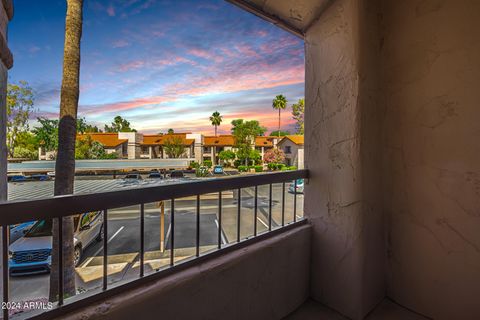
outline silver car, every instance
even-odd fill
[[[9,246],[9,269],[11,275],[22,275],[42,273],[50,271],[51,263],[52,239],[52,220],[39,220],[26,232],[24,236]],[[103,238],[103,211],[96,211],[74,216],[74,262],[76,267],[80,263],[83,250],[96,240],[100,242]]]

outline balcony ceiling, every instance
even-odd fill
[[[287,30],[300,36],[302,36],[309,27],[320,15],[333,0],[255,0],[226,0],[265,19],[274,23]]]

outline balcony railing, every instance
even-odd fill
[[[49,311],[33,315],[37,318],[52,318],[100,300],[159,278],[238,248],[272,236],[299,223],[303,223],[304,219],[297,219],[297,180],[309,178],[307,169],[282,172],[239,176],[216,179],[194,180],[190,182],[174,183],[157,186],[101,193],[59,196],[40,200],[8,202],[0,203],[0,223],[2,227],[2,245],[3,299],[4,305],[8,305],[9,299],[9,225],[36,220],[58,219],[84,212],[103,211],[103,284],[100,289],[64,301],[63,294],[59,294],[59,300],[55,308]],[[140,238],[139,267],[138,279],[110,287],[107,280],[108,246],[109,210],[133,205],[140,205],[140,229],[137,236]],[[170,245],[170,260],[168,266],[148,275],[144,273],[145,255],[145,204],[170,200],[170,231],[168,238]],[[175,199],[193,196],[196,200],[195,225],[195,254],[189,259],[179,262],[175,262]],[[216,250],[200,253],[200,195],[218,193],[218,229]],[[231,244],[222,243],[222,191],[237,190],[236,242]],[[254,188],[253,202],[254,223],[252,236],[242,239],[240,233],[242,206],[242,188]],[[258,232],[257,224],[258,204],[258,190],[260,186],[268,186],[268,222],[262,222],[266,229],[263,233]],[[282,195],[281,200],[281,218],[276,229],[272,228],[272,188],[273,184],[281,184]],[[288,224],[285,220],[286,206],[285,201],[286,183],[293,183],[293,219]],[[59,292],[63,293],[63,266],[59,263]],[[63,258],[62,246],[58,246],[59,261]],[[9,319],[8,310],[3,309],[3,319]],[[58,223],[59,228],[58,232],[61,234],[62,223]]]

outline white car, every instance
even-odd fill
[[[52,240],[52,220],[39,220],[26,232],[24,236],[9,246],[9,269],[11,275],[23,275],[50,272],[51,262]],[[74,262],[76,267],[80,263],[83,250],[96,240],[100,242],[103,238],[103,211],[96,211],[74,216]]]
[[[295,181],[291,182],[289,186],[289,192],[292,193],[298,193],[303,194],[304,192],[304,179],[297,179],[296,182],[296,190],[295,187]]]

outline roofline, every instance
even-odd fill
[[[288,136],[283,136],[282,139],[279,140],[277,144],[281,143],[284,139],[287,139],[294,143],[294,144],[299,145],[304,145],[304,143],[297,143],[294,141]]]
[[[225,0],[228,2],[239,7],[240,8],[253,14],[269,22],[302,39],[304,39],[304,33],[303,31],[288,23],[279,18],[278,16],[270,14],[264,11],[260,8],[243,0]]]

